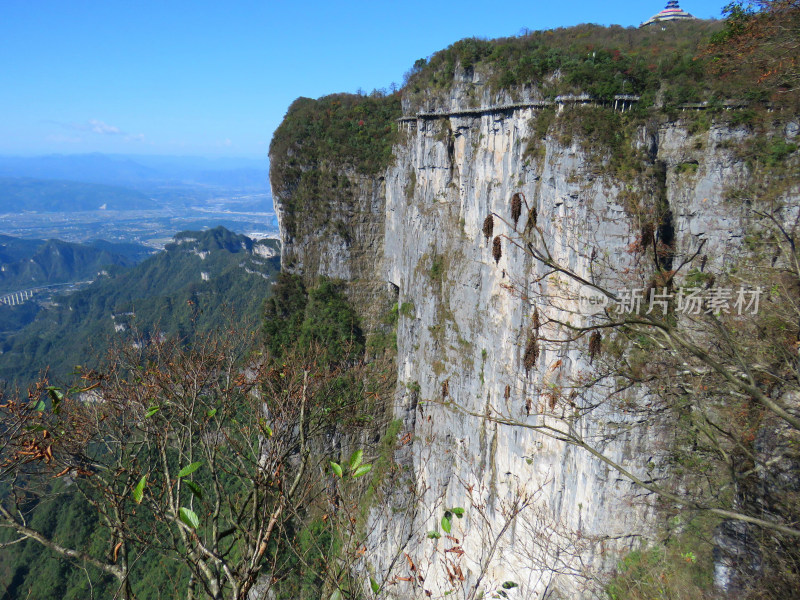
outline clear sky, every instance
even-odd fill
[[[533,30],[587,23],[637,25],[663,8],[667,1],[502,0],[329,2],[318,1],[158,0],[0,0],[0,155],[101,152],[147,154],[266,157],[270,138],[292,100],[299,96],[316,97],[336,92],[388,88],[393,81],[401,85],[403,76],[417,58],[426,57],[460,39],[473,36],[489,38],[516,35],[525,27]],[[726,0],[682,0],[681,7],[700,18],[718,18]]]

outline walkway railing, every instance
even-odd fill
[[[641,100],[641,96],[629,94],[615,95],[610,102],[591,97],[587,94],[574,95],[570,94],[558,96],[552,100],[540,100],[463,109],[455,111],[444,111],[420,112],[414,115],[400,117],[397,122],[408,123],[420,120],[455,117],[472,116],[479,116],[512,112],[516,110],[533,109],[543,109],[553,107],[562,107],[566,105],[588,105],[603,106],[624,112],[630,109]],[[705,102],[680,104],[677,108],[683,111],[688,110],[705,110],[711,108],[722,108],[726,110],[746,108],[749,104],[745,101],[727,100],[720,103],[713,103]]]

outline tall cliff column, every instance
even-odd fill
[[[392,159],[391,150],[395,131],[394,118],[399,115],[399,96],[367,97],[340,94],[316,100],[302,98],[294,102],[276,133],[270,149],[270,183],[281,236],[281,258],[283,270],[301,275],[309,284],[321,276],[345,281],[348,297],[362,316],[367,331],[377,327],[394,302],[394,289],[382,279],[384,249],[385,185],[382,172]]]

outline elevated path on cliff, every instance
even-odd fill
[[[640,101],[641,97],[637,95],[615,95],[611,101],[605,101],[594,98],[586,94],[559,96],[552,100],[539,100],[462,109],[455,111],[443,111],[419,112],[414,115],[399,117],[398,122],[413,122],[421,120],[456,117],[480,116],[507,113],[519,110],[531,109],[562,108],[569,105],[584,105],[601,106],[624,112],[630,109]],[[692,110],[706,110],[712,108],[721,108],[726,110],[746,108],[749,103],[742,101],[728,100],[721,103],[700,102],[696,103],[684,103],[677,106],[681,111]]]

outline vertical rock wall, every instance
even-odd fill
[[[728,148],[745,133],[718,126],[693,137],[673,122],[641,130],[635,142],[661,174],[639,183],[618,181],[598,167],[576,141],[566,146],[551,136],[534,152],[526,152],[538,114],[532,109],[404,122],[394,163],[380,180],[353,180],[355,201],[344,206],[330,205],[329,223],[343,221],[350,233],[348,241],[333,227],[282,236],[284,265],[310,276],[320,274],[349,280],[362,310],[376,318],[374,298],[395,298],[400,306],[394,416],[404,422],[397,457],[405,479],[371,510],[367,559],[369,572],[396,598],[423,598],[457,588],[459,598],[483,591],[487,596],[514,581],[513,597],[586,598],[598,589],[598,575],[655,531],[655,501],[586,451],[570,446],[536,430],[597,404],[574,425],[608,457],[644,477],[656,476],[667,436],[658,423],[637,423],[633,416],[602,402],[602,385],[587,395],[569,395],[569,383],[587,371],[586,338],[568,344],[543,341],[535,365],[526,371],[524,357],[534,310],[587,324],[585,316],[565,313],[575,305],[553,278],[541,279],[548,270],[511,242],[519,239],[511,223],[511,197],[521,192],[527,202],[516,230],[524,231],[535,207],[537,224],[554,259],[588,279],[594,277],[613,289],[647,284],[619,277],[640,258],[630,248],[641,240],[642,224],[626,206],[631,193],[658,195],[669,215],[670,237],[676,262],[695,252],[701,239],[710,266],[721,267],[734,255],[748,226],[741,211],[723,200],[727,189],[745,178],[746,171]],[[502,255],[497,262],[481,229],[488,214],[496,213],[493,236],[501,236]],[[480,415],[514,419],[532,428],[504,426]],[[453,518],[449,537],[441,520],[449,509]],[[285,198],[273,189],[279,219]],[[452,513],[455,507],[464,509],[463,519]]]

